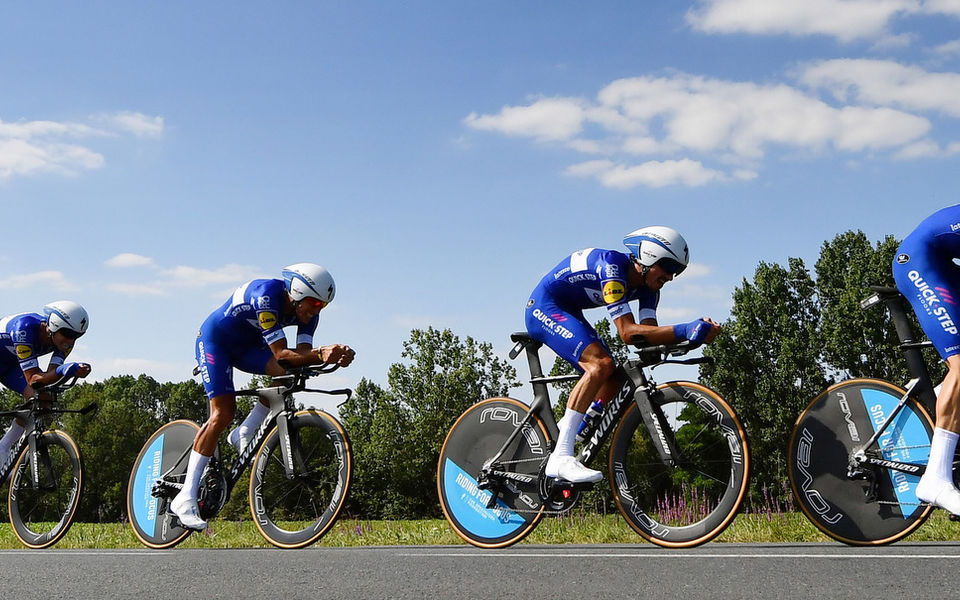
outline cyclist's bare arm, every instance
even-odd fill
[[[49,385],[62,377],[56,371],[58,365],[54,365],[49,366],[45,372],[37,368],[30,368],[24,371],[24,375],[28,384],[24,391],[24,397],[28,399],[33,397],[34,393],[34,386],[38,385]],[[90,365],[81,362],[76,372],[76,376],[81,377],[85,377],[90,374],[91,369]]]
[[[656,319],[645,319],[639,323],[635,322],[632,312],[613,320],[621,340],[628,344],[634,335],[641,335],[652,345],[668,344],[677,341],[672,326],[658,326]]]
[[[668,344],[683,341],[683,338],[679,338],[675,335],[673,326],[658,326],[656,319],[645,319],[638,324],[634,320],[633,314],[626,314],[613,321],[621,338],[628,345],[633,335],[642,335],[650,345]],[[713,326],[712,327],[703,343],[711,343],[719,333],[721,328],[720,324],[707,316],[701,319]]]
[[[282,360],[291,367],[296,367],[326,364],[336,364],[345,367],[350,365],[356,353],[348,346],[340,344],[334,344],[313,349],[309,344],[300,344],[294,349],[288,348],[284,339],[280,339],[269,346],[274,356],[268,363],[266,370],[268,375],[283,375],[287,370],[280,366],[279,361]]]

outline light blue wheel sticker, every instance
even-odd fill
[[[512,534],[528,523],[522,517],[498,500],[495,507],[491,509],[485,508],[491,495],[488,491],[479,489],[476,480],[448,458],[444,470],[444,489],[448,507],[456,521],[466,530],[477,536],[481,536],[490,539],[497,539]]]

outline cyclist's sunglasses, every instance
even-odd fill
[[[663,258],[656,263],[666,272],[673,275],[678,275],[684,271],[687,266],[669,258]]]
[[[327,302],[314,298],[310,297],[306,297],[301,301],[307,304],[310,308],[315,309],[319,308],[320,309],[324,308],[327,304]]]
[[[69,340],[75,340],[83,335],[83,333],[78,332],[68,329],[63,328],[56,330],[62,335]]]

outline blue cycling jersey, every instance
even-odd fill
[[[637,300],[639,305],[638,322],[656,320],[656,310],[659,300],[659,292],[643,288],[630,288],[627,282],[627,273],[633,268],[630,256],[616,251],[590,248],[575,253],[562,261],[543,278],[533,292],[527,304],[525,319],[528,332],[533,338],[545,344],[578,369],[580,356],[589,345],[597,342],[610,354],[609,350],[583,314],[584,309],[605,306],[613,320],[631,313],[630,301]]]
[[[261,339],[268,345],[286,337],[282,328],[293,325],[298,325],[296,343],[312,345],[313,336],[319,321],[319,315],[309,323],[301,324],[294,315],[283,316],[282,311],[287,295],[283,280],[269,279],[257,279],[240,286],[224,304],[210,315],[206,322],[221,335],[233,338],[238,342],[259,343]]]
[[[627,284],[627,274],[633,267],[629,256],[618,251],[589,248],[574,253],[562,261],[542,279],[538,287],[559,305],[567,308],[580,310],[589,308],[605,306],[613,320],[631,312],[629,301],[639,300],[639,321],[656,318],[656,310],[659,300],[659,293],[645,288],[630,288]]]
[[[924,332],[944,359],[960,352],[960,269],[953,259],[960,258],[960,205],[955,205],[938,211],[926,219],[902,241],[893,263],[893,272],[897,287],[911,304]]]
[[[211,398],[222,394],[234,392],[232,376],[234,367],[250,373],[264,374],[267,363],[274,356],[268,346],[285,338],[283,327],[297,325],[296,345],[306,344],[312,346],[314,333],[319,322],[319,315],[306,324],[300,323],[295,315],[283,315],[282,310],[288,295],[283,280],[261,279],[251,281],[239,287],[227,301],[207,318],[201,327],[196,344],[196,356],[207,395]]]
[[[30,369],[40,369],[39,357],[52,352],[48,367],[62,365],[67,356],[51,343],[44,345],[41,341],[40,331],[46,320],[44,316],[36,313],[21,313],[0,319],[0,381],[8,388],[22,394],[26,384],[24,372]]]

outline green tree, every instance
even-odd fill
[[[388,374],[388,388],[384,389],[366,380],[362,381],[354,396],[340,411],[353,444],[357,477],[353,485],[353,510],[366,517],[397,518],[439,516],[436,498],[436,475],[437,459],[447,432],[457,417],[469,406],[485,398],[506,395],[511,387],[518,386],[515,369],[495,356],[490,343],[479,343],[470,337],[462,340],[449,330],[438,330],[431,327],[426,330],[413,329],[402,353],[403,362],[391,365]]]
[[[892,235],[873,245],[862,231],[848,231],[823,244],[815,268],[817,276],[816,285],[822,315],[821,330],[824,342],[824,362],[839,379],[851,377],[875,377],[903,385],[910,377],[889,313],[880,306],[866,311],[861,308],[860,301],[871,294],[870,285],[894,286],[891,267],[899,242]],[[927,363],[935,382],[943,377],[944,368],[935,351],[926,353]],[[915,316],[908,308],[908,315],[918,336],[922,334]]]
[[[828,381],[823,361],[823,342],[819,329],[820,311],[814,283],[802,260],[790,257],[787,268],[761,262],[757,268],[752,283],[745,280],[734,292],[734,305],[720,335],[704,350],[704,354],[714,358],[716,363],[701,366],[701,377],[705,384],[716,390],[732,404],[742,419],[748,431],[753,469],[752,485],[755,491],[764,488],[780,490],[787,478],[785,452],[793,422],[806,403],[824,388]]]

